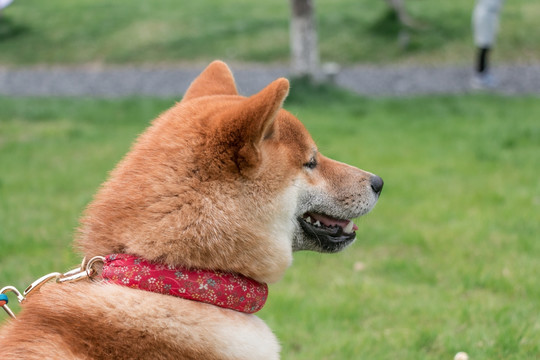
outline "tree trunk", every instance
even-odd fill
[[[291,52],[292,56],[292,75],[296,77],[304,77],[315,78],[317,73],[319,61],[316,26],[315,25],[313,0],[290,0],[292,11],[290,26]]]

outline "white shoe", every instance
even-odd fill
[[[474,75],[471,79],[470,84],[473,89],[480,90],[488,90],[493,89],[497,87],[498,83],[494,77],[489,73],[481,73]]]

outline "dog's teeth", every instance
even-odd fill
[[[316,226],[320,227],[321,225],[320,221],[317,220],[314,224]]]
[[[305,220],[306,222],[311,224],[311,219],[309,215],[306,219],[305,217]]]
[[[354,224],[353,221],[349,221],[349,222],[343,230],[344,233],[352,233],[353,228]]]

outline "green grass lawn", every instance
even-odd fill
[[[534,359],[540,357],[540,261],[540,155],[540,103],[537,98],[515,98],[478,95],[400,99],[368,99],[330,91],[303,97],[294,86],[286,107],[304,121],[324,154],[382,175],[386,183],[379,203],[372,213],[358,220],[358,241],[345,252],[331,255],[304,252],[295,254],[295,262],[281,282],[270,286],[270,298],[260,315],[273,328],[283,344],[283,359],[451,359],[459,351],[468,351],[471,360]],[[69,248],[79,215],[109,171],[151,119],[173,104],[174,99],[126,99],[122,100],[31,98],[0,98],[0,287],[12,284],[22,289],[44,273],[68,270],[81,261]]]
[[[145,1],[141,0],[46,0],[25,0],[15,2],[5,10],[0,22],[0,64],[17,66],[46,63],[50,64],[153,63],[207,62],[216,58],[232,61],[287,62],[289,58],[289,1],[281,0],[252,1],[248,0],[206,0],[202,1],[172,0]],[[411,31],[410,46],[404,51],[397,44],[399,25],[390,15],[384,0],[316,0],[316,8],[322,61],[336,61],[342,63],[366,62],[387,63],[470,63],[473,56],[471,29],[472,0],[437,1],[423,0],[406,0],[409,13],[422,25],[421,29]],[[540,2],[533,0],[514,0],[505,2],[501,19],[501,31],[494,56],[497,61],[506,62],[538,61],[540,57],[540,27],[536,25],[540,14]]]

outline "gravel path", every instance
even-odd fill
[[[164,68],[142,67],[78,67],[22,68],[18,69],[0,68],[0,95],[25,96],[82,96],[115,97],[138,95],[147,96],[181,96],[194,78],[205,66],[190,65],[185,67]],[[336,78],[337,84],[366,96],[406,96],[428,94],[449,94],[466,93],[472,91],[469,82],[472,72],[470,68],[458,67],[383,67],[360,65],[341,69]],[[540,95],[540,65],[499,66],[493,69],[499,81],[499,85],[494,92],[508,95],[519,94],[531,94]],[[232,64],[231,67],[236,78],[240,92],[245,95],[255,93],[277,77],[288,76],[288,68],[284,66],[270,66],[250,64]]]

